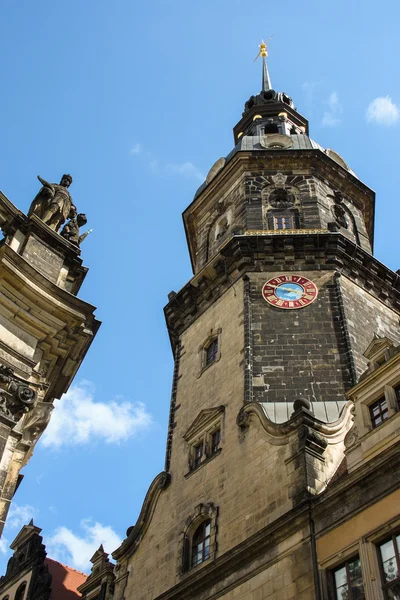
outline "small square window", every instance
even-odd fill
[[[388,417],[388,409],[385,397],[383,397],[375,402],[369,406],[371,420],[373,428],[375,428],[382,424]]]
[[[219,448],[219,446],[221,439],[221,433],[220,429],[218,429],[212,433],[211,438],[211,453],[213,454],[217,452]]]
[[[334,596],[335,600],[365,600],[364,586],[362,578],[361,566],[359,557],[358,556],[353,559],[346,562],[332,572],[333,586],[335,594]]]

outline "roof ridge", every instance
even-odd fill
[[[77,573],[86,577],[87,578],[88,577],[88,573],[83,572],[76,569],[49,557],[47,557],[45,558],[45,562],[48,561],[52,561],[50,562],[56,563],[71,571],[73,571]]]

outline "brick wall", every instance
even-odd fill
[[[341,285],[345,310],[349,332],[351,345],[358,377],[367,369],[367,360],[363,354],[372,340],[375,333],[382,337],[386,336],[392,340],[396,345],[400,344],[400,337],[399,314],[394,311],[362,288],[343,276],[341,279]]]
[[[286,401],[291,402],[297,397],[302,396],[315,401],[326,401],[343,400],[344,391],[351,386],[351,374],[349,368],[346,343],[341,328],[333,291],[333,272],[301,271],[302,275],[309,278],[318,286],[318,298],[307,307],[295,310],[285,310],[273,307],[264,300],[261,292],[263,284],[269,279],[283,273],[273,273],[251,274],[253,350],[253,388],[254,400],[275,402]]]

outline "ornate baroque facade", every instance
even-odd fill
[[[94,315],[95,307],[78,298],[77,294],[87,272],[80,257],[79,243],[86,235],[79,237],[79,226],[75,226],[75,237],[70,235],[77,219],[75,206],[67,189],[72,181],[70,175],[64,175],[60,184],[50,184],[40,178],[44,186],[34,200],[27,216],[19,210],[0,191],[0,227],[4,235],[0,245],[0,536],[2,531],[12,497],[22,477],[20,471],[31,457],[34,447],[50,420],[54,401],[67,391],[100,325]],[[69,216],[68,235],[57,231]],[[78,215],[80,224],[86,219],[85,215]]]

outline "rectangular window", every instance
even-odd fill
[[[388,419],[388,409],[385,397],[383,397],[375,402],[369,406],[371,420],[373,428],[375,428],[382,424],[384,420]]]
[[[287,229],[291,229],[294,228],[293,219],[291,216],[274,216],[274,229],[279,230]]]
[[[213,339],[206,349],[206,366],[212,363],[217,359],[218,353],[218,338]]]
[[[399,556],[400,540],[400,535],[394,535],[388,540],[379,545],[379,549],[382,577],[382,585],[386,599],[397,600],[400,598],[400,560]]]
[[[211,453],[214,454],[219,448],[219,446],[221,438],[221,434],[220,429],[219,429],[212,433],[211,440]]]
[[[364,600],[365,598],[364,587],[362,577],[360,560],[358,556],[346,562],[332,572],[333,584],[335,594],[334,596],[335,600]]]
[[[200,466],[203,453],[203,442],[202,442],[194,447],[194,455],[193,468],[198,468],[196,467]]]

